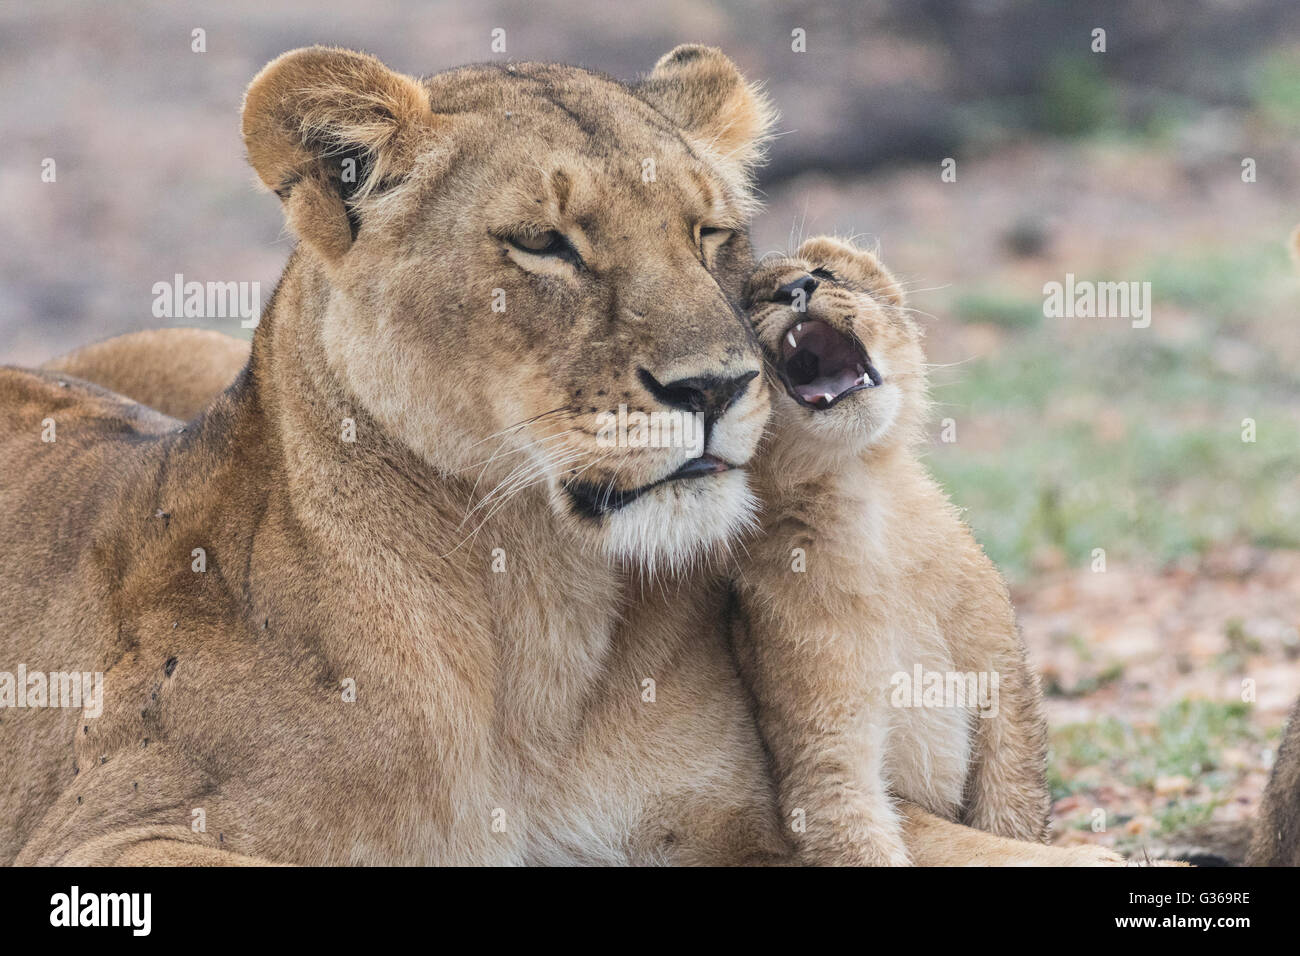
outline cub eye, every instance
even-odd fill
[[[837,278],[833,272],[822,267],[811,270],[811,275],[827,281],[835,281]]]
[[[520,251],[533,255],[568,259],[576,262],[578,258],[577,251],[566,237],[557,231],[549,230],[544,232],[529,234],[525,233],[511,234],[504,237],[505,241]]]

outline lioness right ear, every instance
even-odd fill
[[[283,200],[287,222],[301,238],[332,260],[349,249],[361,226],[360,204],[365,197],[408,172],[434,119],[425,89],[414,79],[390,70],[374,57],[356,52],[317,46],[284,53],[261,70],[247,89],[242,112],[242,130],[249,160],[260,179]]]
[[[650,75],[637,88],[641,95],[677,125],[688,138],[712,156],[724,172],[734,177],[738,183],[746,182],[753,168],[762,158],[766,137],[776,115],[769,101],[755,85],[747,82],[733,62],[718,49],[697,45],[681,45],[659,59]]]

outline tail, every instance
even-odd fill
[[[1253,820],[1215,822],[1198,825],[1179,832],[1163,845],[1151,849],[1151,857],[1158,859],[1183,861],[1198,867],[1237,867],[1245,864],[1253,830]]]

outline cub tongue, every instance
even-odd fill
[[[864,381],[865,364],[857,346],[848,338],[823,321],[811,318],[788,330],[782,342],[781,355],[788,384],[800,400],[816,408],[828,408],[840,395]]]
[[[861,381],[862,376],[849,367],[828,376],[820,376],[807,383],[794,386],[796,392],[803,400],[815,405],[820,404],[829,404],[839,395]]]

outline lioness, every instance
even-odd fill
[[[773,754],[783,814],[803,818],[794,838],[803,858],[813,863],[906,864],[908,860],[894,798],[900,796],[944,817],[1017,839],[1045,840],[1050,802],[1045,779],[1046,735],[1040,697],[1001,577],[915,454],[925,412],[926,375],[919,328],[905,310],[903,290],[873,254],[832,238],[805,241],[793,257],[769,261],[751,278],[745,299],[775,382],[771,431],[751,469],[763,508],[760,532],[739,557],[738,588],[746,626],[737,631],[738,659],[759,703],[759,725]],[[960,699],[931,698],[934,681]]]
[[[364,55],[317,47],[276,59],[250,85],[242,118],[249,158],[301,240],[255,335],[251,358],[234,383],[187,425],[63,372],[1,371],[0,655],[28,673],[103,672],[102,716],[39,705],[7,711],[0,723],[0,859],[22,863],[259,863],[782,862],[791,859],[760,740],[726,642],[720,583],[702,575],[644,593],[620,566],[681,562],[731,538],[753,512],[745,471],[769,412],[753,335],[733,306],[752,265],[744,228],[751,202],[746,178],[768,119],[763,102],[717,50],[682,46],[632,88],[576,68],[539,64],[465,68],[416,81]],[[906,806],[904,839],[915,863],[1093,862],[1105,854],[1002,840]],[[595,412],[618,400],[645,409],[688,407],[705,416],[708,437],[702,462],[676,449],[601,449],[592,438]],[[655,181],[641,180],[643,157],[657,158]]]

